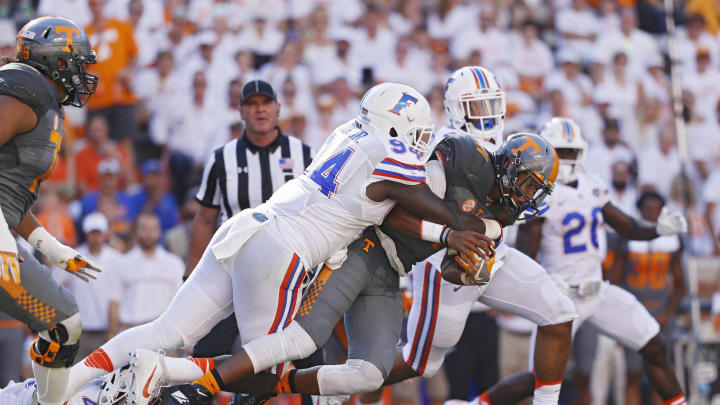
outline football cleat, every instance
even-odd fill
[[[130,354],[130,370],[135,376],[135,381],[133,385],[128,399],[130,405],[149,405],[159,394],[166,372],[166,368],[164,360],[164,352],[161,351],[157,352],[145,349],[138,349]]]
[[[163,388],[160,397],[160,404],[165,405],[211,405],[213,402],[213,396],[206,388],[199,384],[182,384]]]

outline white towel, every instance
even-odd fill
[[[252,209],[246,209],[230,218],[224,226],[229,226],[230,228],[223,238],[216,241],[210,247],[218,261],[224,265],[239,252],[245,243],[256,233],[272,222],[275,218],[275,214],[264,204]]]

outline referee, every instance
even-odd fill
[[[275,91],[269,83],[261,80],[254,80],[245,84],[242,90],[240,112],[245,125],[243,136],[230,142],[214,151],[205,165],[202,182],[196,196],[200,207],[191,226],[185,277],[189,276],[199,261],[218,225],[242,210],[255,207],[268,200],[276,190],[286,182],[302,174],[313,158],[311,148],[295,137],[283,134],[277,124],[280,108]],[[221,322],[204,338],[196,344],[194,354],[209,357],[229,353],[233,342],[238,333],[234,314]]]

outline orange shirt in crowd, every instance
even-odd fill
[[[111,156],[101,156],[95,148],[89,144],[77,152],[75,156],[77,180],[78,186],[83,190],[96,190],[99,186],[99,181],[98,166],[101,160]],[[125,149],[114,146],[119,158],[118,158],[121,168],[125,170],[134,166],[133,161]],[[121,187],[126,186],[121,181]]]
[[[99,84],[97,90],[88,103],[88,108],[97,109],[134,103],[135,99],[129,82],[119,80],[118,74],[131,65],[138,51],[133,32],[133,28],[129,23],[114,19],[106,19],[102,23],[100,28],[92,24],[86,27],[85,30],[97,55],[98,63],[88,70],[99,77]]]
[[[74,222],[68,213],[62,210],[55,210],[48,212],[44,210],[37,215],[38,220],[42,225],[42,226],[63,243],[74,247],[77,243],[77,237]]]
[[[720,15],[718,6],[715,0],[689,0],[686,4],[686,12],[688,15],[699,14],[704,17],[707,31],[712,35],[716,35],[720,28]]]

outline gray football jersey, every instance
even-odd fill
[[[57,93],[45,77],[37,70],[27,65],[19,63],[11,63],[0,67],[0,95],[11,96],[29,106],[37,116],[37,124],[32,130],[18,134],[0,148],[0,205],[10,228],[15,228],[22,220],[28,210],[37,198],[39,185],[51,175],[57,161],[63,132],[62,127],[63,115]]]
[[[444,167],[446,182],[446,190],[444,201],[448,202],[457,207],[460,211],[480,217],[497,219],[503,222],[503,226],[511,224],[515,220],[509,217],[509,213],[501,207],[488,199],[488,194],[494,182],[495,172],[492,154],[488,152],[470,136],[447,137],[433,151],[435,158],[440,159]],[[405,235],[383,226],[381,230],[395,242],[398,257],[402,262],[406,272],[409,272],[413,264],[424,260],[444,247],[439,244],[435,244]]]

